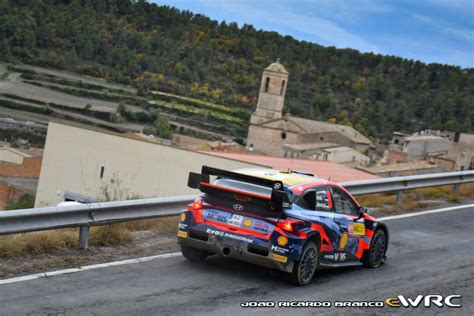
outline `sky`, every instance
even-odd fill
[[[250,24],[256,28],[291,36],[299,40],[303,40],[325,46],[334,46],[338,48],[352,48],[364,52],[371,52],[436,63],[455,65],[463,67],[474,67],[474,0],[342,0],[191,0],[153,0],[156,4],[173,6],[180,9],[202,14],[219,21],[237,22],[239,26]]]

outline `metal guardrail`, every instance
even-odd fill
[[[87,204],[29,209],[0,212],[0,235],[56,229],[63,228],[80,227],[79,245],[83,248],[87,248],[88,244],[89,227],[140,219],[167,217],[179,215],[186,205],[192,202],[198,195],[181,196],[133,200],[95,203]],[[461,184],[474,182],[474,171],[455,172],[409,176],[346,182],[340,183],[354,195],[379,193],[397,191],[397,201],[401,199],[403,190],[446,185],[454,185],[453,190],[457,193]]]

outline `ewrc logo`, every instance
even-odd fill
[[[433,305],[439,307],[447,306],[453,308],[460,308],[461,306],[460,301],[458,305],[452,301],[456,299],[461,301],[462,295],[451,295],[444,297],[441,295],[418,295],[414,299],[406,297],[402,295],[399,295],[395,298],[390,298],[386,299],[386,304],[391,307],[406,307],[404,308],[413,307],[418,307],[423,302],[422,306],[426,307],[430,307]]]

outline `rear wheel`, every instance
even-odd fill
[[[302,253],[301,258],[298,262],[296,262],[292,272],[289,276],[291,281],[295,284],[299,286],[304,286],[309,284],[313,278],[317,269],[319,265],[320,253],[318,244],[312,241],[308,241],[305,246]]]
[[[362,259],[362,263],[367,267],[372,268],[378,268],[382,264],[385,254],[387,244],[387,240],[385,232],[383,229],[378,229],[374,234],[372,239],[370,248],[364,252],[364,255]]]
[[[205,251],[189,247],[183,246],[181,246],[181,251],[183,256],[190,261],[195,262],[201,262],[205,260],[209,255],[209,253]]]

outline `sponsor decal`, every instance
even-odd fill
[[[227,216],[221,214],[220,212],[214,211],[210,210],[212,211],[206,211],[205,213],[205,217],[206,219],[222,223],[227,224],[228,222],[228,217],[225,217]]]
[[[277,243],[278,245],[283,247],[287,245],[288,243],[288,238],[285,236],[279,236],[277,239]]]
[[[248,243],[252,243],[254,239],[230,233],[217,230],[209,229],[209,227],[206,231],[208,234],[218,236],[232,239],[240,241],[243,241]]]
[[[233,196],[235,200],[242,202],[247,202],[251,201],[252,198],[248,196],[240,194],[236,194]]]
[[[289,252],[291,250],[287,249],[274,245],[272,245],[271,248],[272,252],[276,252],[285,254]]]
[[[180,221],[182,222],[186,220],[186,214],[184,211],[182,214],[181,212]]]
[[[344,232],[341,237],[339,243],[339,250],[343,250],[346,246],[348,241],[348,233],[346,232]]]
[[[235,214],[234,213],[228,221],[228,224],[236,227],[240,227],[242,223],[243,219],[243,216]]]
[[[323,259],[332,260],[338,262],[342,262],[346,260],[347,260],[347,254],[345,253],[333,253],[335,254],[330,254],[324,255]]]
[[[184,223],[179,223],[178,226],[179,230],[180,229],[186,230],[188,225]]]
[[[282,185],[280,182],[276,182],[275,184],[274,182],[273,189],[277,190],[281,189]]]
[[[272,254],[272,258],[277,261],[284,263],[286,263],[288,260],[288,258],[284,256],[273,253]]]
[[[252,220],[248,219],[245,219],[243,223],[245,227],[249,228],[249,226],[250,228],[252,224]]]
[[[178,231],[178,232],[177,236],[183,238],[187,238],[188,235],[187,232],[183,231]]]
[[[239,204],[233,204],[233,209],[237,211],[243,211],[244,209],[243,205]]]
[[[348,223],[348,230],[349,234],[354,235],[361,236],[365,235],[365,225],[361,223]]]
[[[253,229],[257,231],[262,232],[266,234],[267,234],[270,228],[269,225],[263,222],[259,221],[255,221],[254,224]]]

